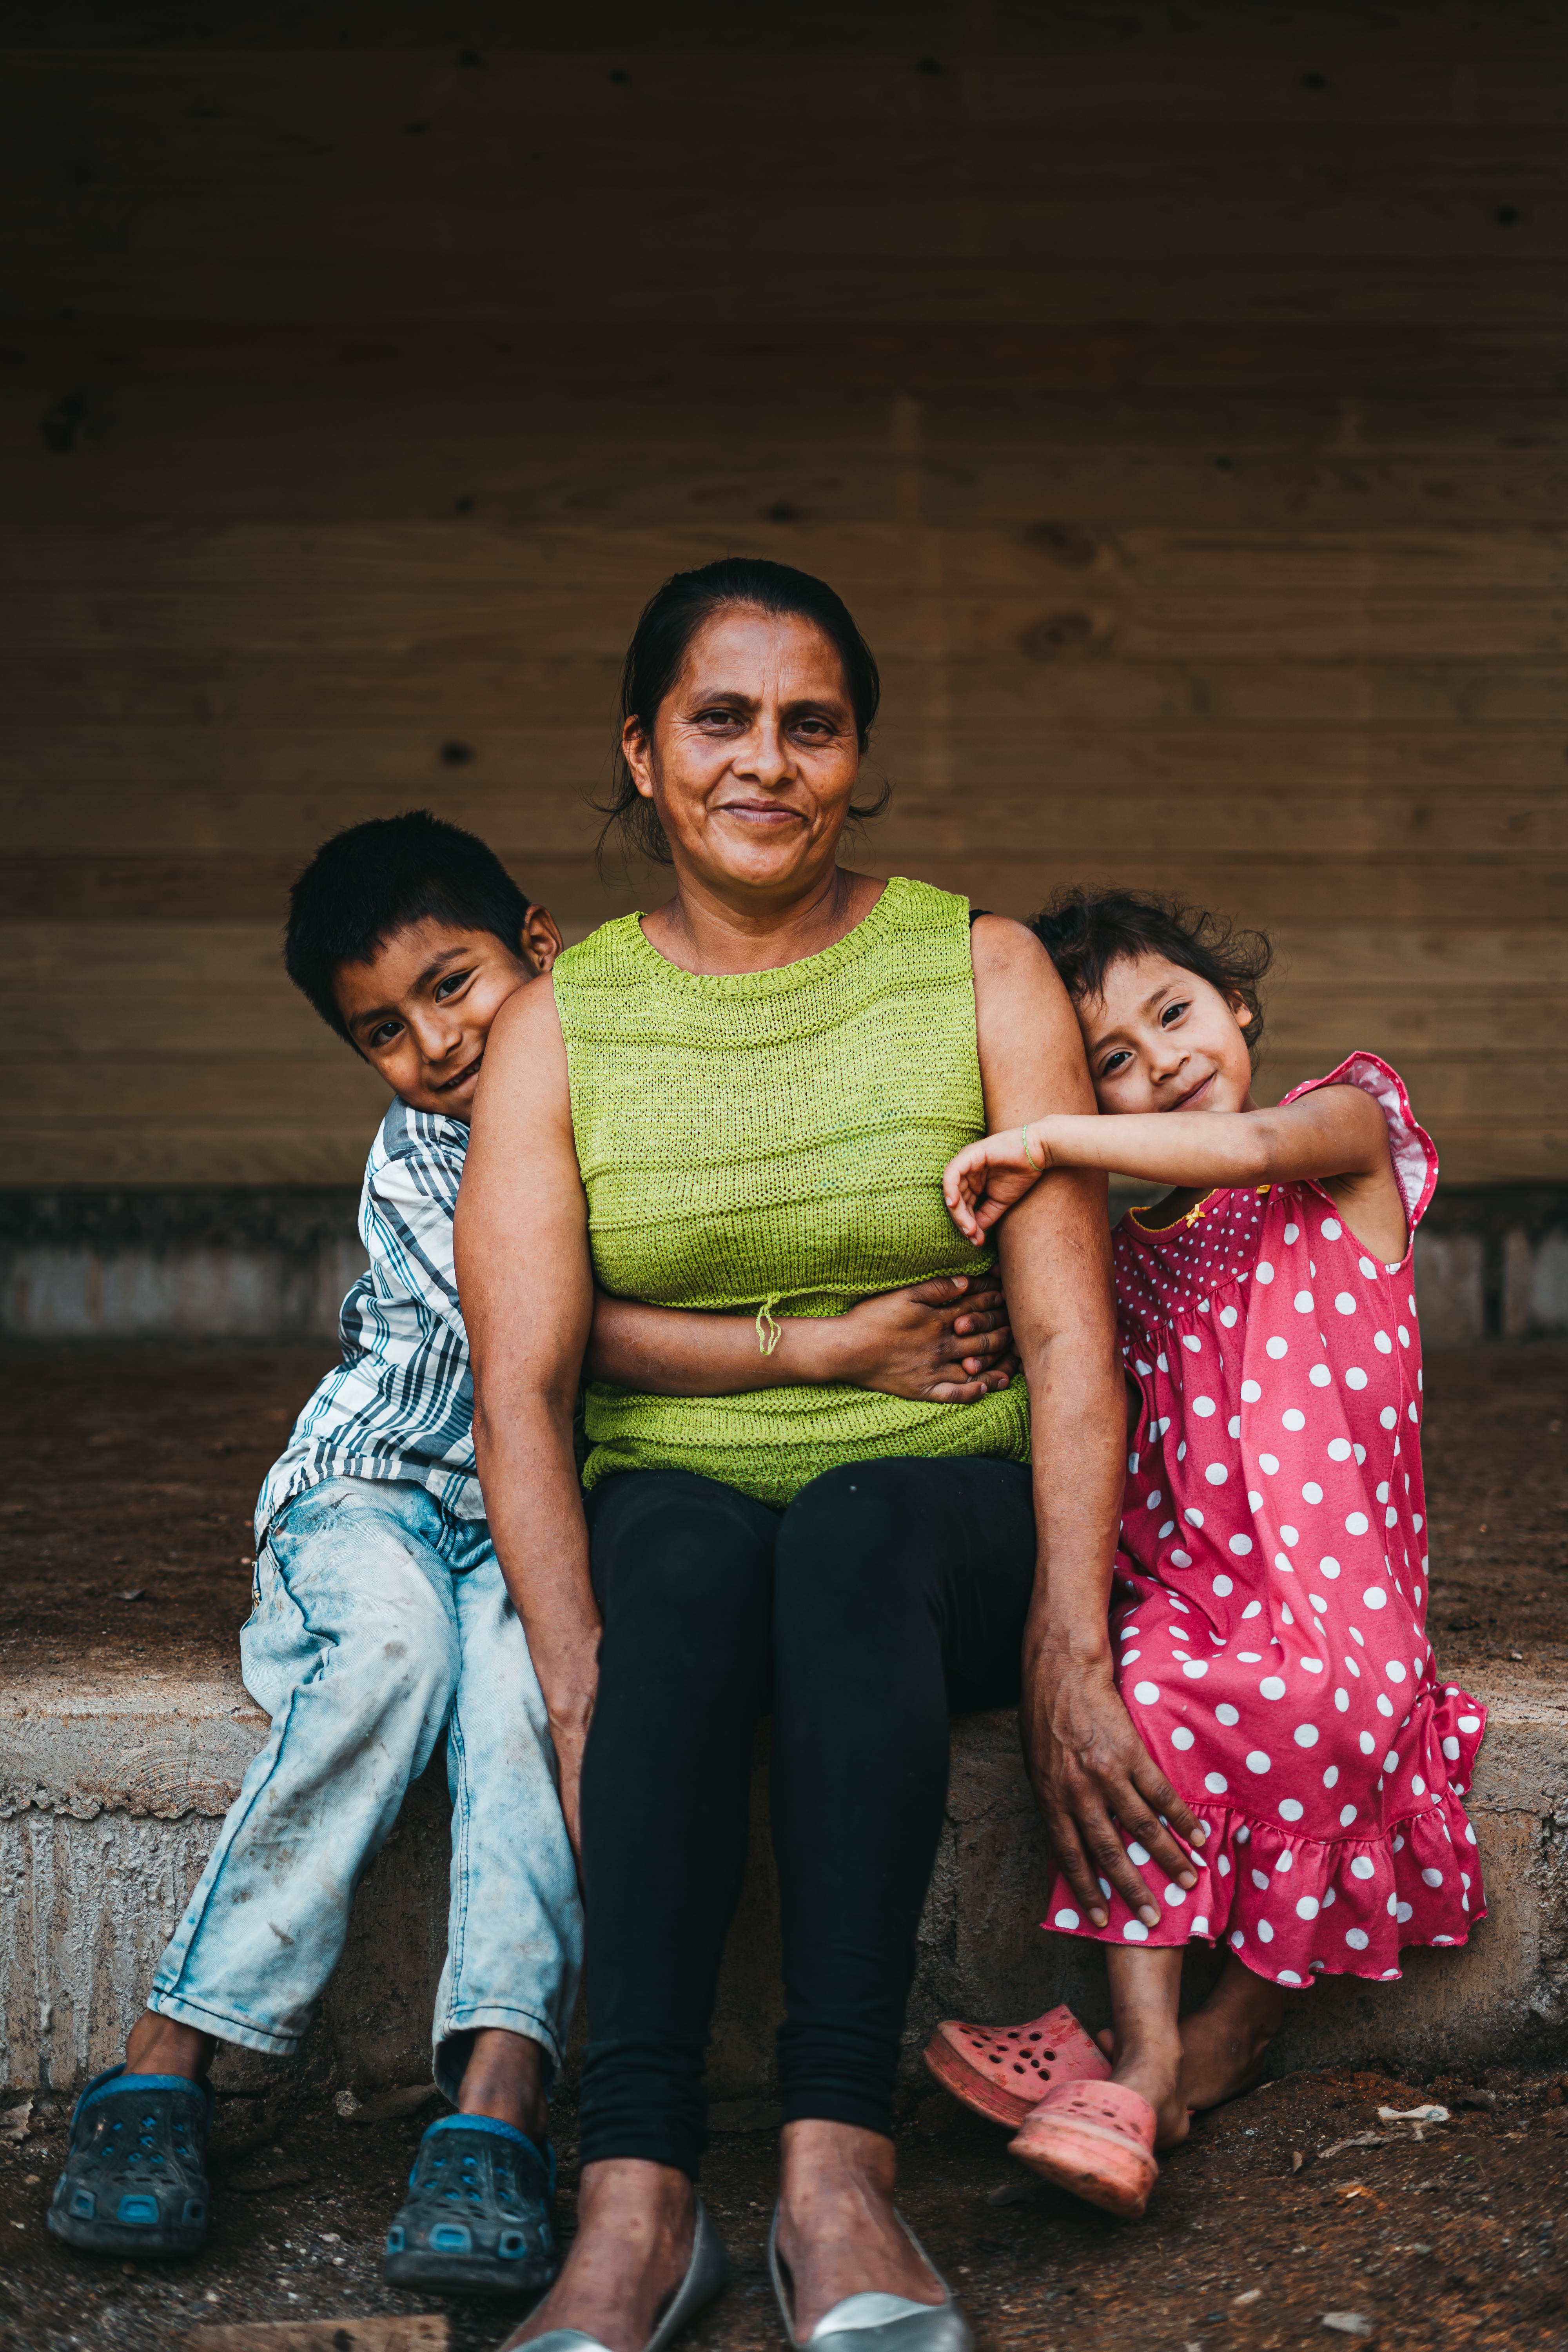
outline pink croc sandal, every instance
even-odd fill
[[[1105,2081],[1111,2072],[1110,2063],[1065,2004],[1018,2028],[991,2029],[957,2021],[940,2023],[924,2053],[924,2064],[942,2084],[973,2111],[1016,2131],[1037,2105],[1046,2091],[1055,2084]]]
[[[1031,2170],[1100,2209],[1128,2219],[1142,2218],[1159,2171],[1152,2151],[1156,2125],[1155,2110],[1142,2095],[1109,2080],[1092,2086],[1082,2083],[1055,2084],[1034,2109],[1007,2150]]]

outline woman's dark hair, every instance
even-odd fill
[[[284,951],[287,972],[328,1025],[353,1045],[335,992],[336,974],[344,964],[367,964],[395,933],[430,918],[460,929],[491,932],[515,955],[531,903],[489,847],[476,836],[420,809],[390,818],[368,821],[341,832],[323,844],[291,887]]]
[[[1205,980],[1226,998],[1238,997],[1254,1017],[1245,1032],[1251,1058],[1256,1062],[1265,1024],[1260,985],[1272,962],[1272,944],[1261,930],[1237,930],[1226,918],[1157,895],[1127,890],[1074,888],[1059,891],[1028,924],[1046,949],[1075,1004],[1101,995],[1111,965],[1153,953]]]
[[[861,752],[865,753],[879,702],[880,684],[877,663],[844,603],[826,583],[799,570],[761,558],[731,557],[668,578],[642,611],[625,660],[620,699],[622,724],[635,718],[650,739],[659,707],[674,687],[693,640],[703,625],[720,610],[740,606],[806,620],[823,631],[839,656]],[[607,818],[600,843],[616,827],[627,846],[651,861],[669,863],[669,847],[653,803],[639,794],[617,738],[610,799],[599,804]],[[890,791],[886,784],[874,803],[850,807],[851,822],[879,815]]]

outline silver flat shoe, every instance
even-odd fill
[[[696,2203],[696,2222],[692,2252],[686,2275],[670,2304],[644,2348],[644,2352],[661,2352],[729,2284],[731,2270],[726,2252],[699,2195]],[[606,2348],[586,2332],[571,2328],[557,2328],[533,2338],[523,2348],[523,2352],[606,2352]]]
[[[778,2209],[775,2205],[768,2247],[769,2268],[775,2297],[788,2342],[798,2352],[809,2345],[812,2352],[973,2352],[973,2335],[944,2281],[901,2215],[896,2216],[909,2241],[943,2290],[943,2302],[934,2306],[880,2291],[865,2291],[845,2298],[826,2314],[804,2343],[795,2334],[793,2315],[777,2252]]]

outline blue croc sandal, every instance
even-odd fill
[[[95,2077],[79,2097],[72,2116],[66,2162],[46,2218],[50,2232],[74,2247],[93,2252],[153,2258],[195,2254],[205,2242],[209,2208],[205,2153],[216,2103],[209,2086],[180,2076],[129,2075],[118,2065]]]
[[[410,2179],[410,2193],[387,2233],[383,2267],[387,2283],[464,2294],[520,2296],[542,2291],[553,2282],[558,2267],[552,2217],[555,2175],[554,2150],[548,2141],[542,2147],[513,2126],[488,2117],[451,2115],[436,2121],[423,2135]]]

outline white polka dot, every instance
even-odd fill
[[[1194,1507],[1187,1507],[1183,1514],[1187,1524],[1200,1528],[1205,1524],[1204,1514]]]
[[[1352,1367],[1348,1369],[1344,1375],[1346,1385],[1355,1391],[1363,1391],[1367,1385],[1368,1377],[1365,1371],[1358,1367]]]
[[[1397,1334],[1402,1347],[1408,1348],[1410,1344],[1410,1335],[1406,1327],[1402,1324],[1397,1327]]]
[[[1222,1574],[1213,1578],[1212,1589],[1215,1595],[1222,1597],[1227,1596],[1235,1590],[1231,1577]]]
[[[1468,1735],[1475,1732],[1480,1728],[1480,1718],[1473,1714],[1457,1717],[1457,1727],[1459,1731]]]
[[[1187,1898],[1188,1890],[1183,1888],[1173,1882],[1168,1882],[1163,1890],[1163,1899],[1167,1906],[1173,1908],[1183,1904]]]
[[[1127,1848],[1129,1857],[1140,1869],[1149,1862],[1148,1851],[1135,1840],[1130,1842]]]
[[[1189,1351],[1196,1353],[1201,1351],[1202,1344],[1201,1336],[1194,1334],[1183,1334],[1183,1344]]]
[[[1370,1940],[1366,1931],[1359,1928],[1352,1928],[1346,1931],[1345,1940],[1348,1946],[1358,1951],[1364,1951],[1367,1948]]]
[[[1120,1665],[1124,1668],[1135,1662],[1141,1657],[1141,1651],[1136,1648],[1127,1650],[1123,1653],[1119,1662]]]
[[[1239,1438],[1241,1428],[1240,1415],[1232,1415],[1227,1422],[1227,1434],[1233,1440]]]
[[[1331,1372],[1327,1366],[1321,1362],[1312,1366],[1309,1373],[1309,1379],[1311,1385],[1318,1388],[1326,1388],[1331,1385]]]
[[[1287,1244],[1293,1244],[1300,1237],[1300,1226],[1292,1220],[1287,1223],[1284,1232],[1284,1239]]]
[[[1385,1589],[1375,1586],[1369,1586],[1363,1592],[1362,1598],[1364,1606],[1374,1612],[1382,1610],[1386,1604],[1387,1597]]]
[[[1215,1401],[1206,1396],[1198,1396],[1193,1400],[1193,1412],[1201,1418],[1211,1417],[1217,1410]]]
[[[1396,1684],[1401,1684],[1406,1679],[1406,1670],[1402,1661],[1391,1660],[1386,1664],[1384,1669],[1387,1679]]]
[[[1205,1779],[1205,1788],[1210,1794],[1218,1794],[1226,1792],[1228,1784],[1225,1777],[1217,1772],[1209,1772]]]
[[[1379,1418],[1381,1426],[1390,1431],[1397,1425],[1397,1411],[1392,1407],[1385,1407],[1381,1411]]]
[[[1185,1676],[1192,1679],[1202,1679],[1208,1672],[1208,1661],[1189,1659],[1184,1665],[1183,1671]]]
[[[1171,1555],[1171,1559],[1173,1564],[1182,1568],[1186,1568],[1192,1566],[1192,1559],[1190,1554],[1180,1549],[1173,1549]]]
[[[1163,1541],[1174,1532],[1176,1524],[1174,1520],[1167,1520],[1163,1524],[1158,1531],[1158,1538]]]
[[[1363,1255],[1358,1258],[1359,1270],[1365,1278],[1374,1278],[1377,1269],[1375,1264]]]
[[[1229,1538],[1228,1548],[1232,1554],[1241,1558],[1250,1554],[1253,1549],[1253,1540],[1251,1537],[1239,1533]]]
[[[1292,1432],[1298,1432],[1305,1428],[1305,1414],[1298,1408],[1289,1408],[1281,1415],[1282,1426]]]
[[[1337,1310],[1343,1316],[1352,1315],[1356,1310],[1356,1301],[1353,1296],[1347,1291],[1342,1291],[1336,1295],[1334,1304]]]
[[[1443,1874],[1436,1868],[1427,1867],[1423,1869],[1421,1874],[1423,1882],[1428,1888],[1436,1888],[1443,1885]]]
[[[1186,1726],[1177,1726],[1171,1733],[1172,1744],[1179,1749],[1184,1751],[1191,1748],[1194,1743],[1194,1735]]]
[[[1336,1462],[1345,1462],[1351,1459],[1352,1448],[1350,1442],[1342,1438],[1335,1438],[1329,1443],[1327,1450],[1330,1458]]]
[[[1271,1767],[1271,1759],[1262,1750],[1255,1749],[1248,1753],[1245,1760],[1248,1769],[1257,1774],[1266,1773]]]
[[[1309,1481],[1303,1484],[1301,1491],[1302,1498],[1310,1504],[1315,1506],[1321,1503],[1323,1497],[1323,1489],[1314,1481]]]
[[[1254,1664],[1261,1662],[1261,1654],[1247,1652],[1237,1653],[1238,1663]]]
[[[1342,1713],[1348,1712],[1350,1703],[1348,1692],[1342,1686],[1336,1688],[1333,1695],[1336,1709]]]
[[[1266,1944],[1273,1942],[1274,1931],[1270,1923],[1265,1920],[1258,1923],[1256,1931],[1259,1940]]]
[[[1266,1344],[1266,1352],[1270,1359],[1277,1361],[1283,1359],[1288,1352],[1288,1343],[1282,1337],[1273,1336],[1268,1339]]]
[[[1268,1874],[1255,1867],[1250,1874],[1255,1887],[1260,1891],[1268,1891],[1271,1882]]]
[[[1368,1856],[1359,1855],[1352,1858],[1350,1866],[1352,1876],[1362,1881],[1368,1881],[1374,1875],[1375,1865]]]
[[[1380,1330],[1374,1334],[1374,1345],[1381,1354],[1391,1354],[1393,1350],[1393,1343],[1387,1334]]]
[[[1396,1916],[1401,1925],[1406,1923],[1413,1915],[1414,1906],[1410,1903],[1399,1902],[1394,1906]]]
[[[1262,1391],[1259,1384],[1255,1380],[1243,1380],[1240,1391],[1242,1401],[1246,1402],[1257,1402],[1261,1397]]]
[[[1244,1621],[1250,1621],[1262,1613],[1262,1603],[1256,1600],[1248,1603],[1243,1613]]]
[[[1320,1572],[1330,1580],[1336,1580],[1341,1573],[1340,1563],[1331,1556],[1323,1556],[1319,1562]]]
[[[1293,1304],[1298,1313],[1310,1314],[1314,1310],[1314,1300],[1310,1291],[1303,1288],[1295,1295]]]
[[[1391,1748],[1384,1758],[1383,1771],[1386,1774],[1392,1774],[1397,1771],[1399,1762],[1397,1751]]]
[[[1134,1686],[1133,1696],[1140,1704],[1152,1705],[1158,1701],[1160,1695],[1158,1686],[1151,1681],[1141,1681]]]
[[[1216,1718],[1223,1726],[1233,1727],[1239,1721],[1238,1710],[1230,1703],[1220,1703],[1215,1709]]]
[[[1292,1823],[1300,1820],[1304,1811],[1302,1804],[1293,1798],[1281,1801],[1279,1809],[1281,1818]],[[1278,1858],[1275,1866],[1277,1870],[1283,1871],[1292,1866],[1294,1857],[1288,1849]]]
[[[1224,1485],[1228,1477],[1228,1466],[1222,1463],[1215,1463],[1208,1465],[1205,1474],[1206,1481],[1215,1486]]]
[[[1318,1728],[1312,1724],[1304,1724],[1297,1727],[1294,1735],[1296,1744],[1304,1748],[1310,1748],[1317,1744],[1319,1738]]]
[[[1411,1786],[1413,1793],[1419,1797],[1426,1792],[1426,1782],[1420,1774],[1413,1774],[1411,1781]]]
[[[1190,1937],[1206,1937],[1209,1932],[1209,1922],[1207,1915],[1194,1915],[1190,1930]]]
[[[1258,1456],[1259,1465],[1267,1475],[1272,1475],[1277,1474],[1279,1466],[1278,1457],[1265,1452]]]
[[[1249,1511],[1255,1513],[1262,1507],[1264,1498],[1260,1493],[1256,1490],[1249,1489],[1247,1499]]]
[[[1255,1277],[1258,1282],[1266,1286],[1271,1283],[1275,1277],[1275,1269],[1270,1262],[1263,1260],[1258,1262],[1255,1269]]]
[[[1310,1895],[1305,1895],[1298,1900],[1296,1906],[1297,1916],[1301,1919],[1310,1921],[1317,1916],[1321,1906],[1318,1898]]]
[[[1364,1730],[1359,1736],[1359,1746],[1363,1755],[1371,1756],[1375,1750],[1375,1738],[1370,1731]]]
[[[1347,1517],[1345,1523],[1346,1531],[1356,1538],[1367,1533],[1370,1522],[1364,1515],[1359,1512],[1353,1512]]]
[[[1229,1940],[1233,1949],[1239,1949],[1245,1942],[1245,1935],[1241,1930],[1237,1929],[1232,1932]]]
[[[1293,1527],[1282,1523],[1280,1529],[1281,1536],[1287,1544],[1293,1546],[1300,1542],[1299,1530]]]
[[[1407,1405],[1408,1417],[1413,1423],[1418,1423],[1417,1408],[1413,1399]],[[1420,1522],[1416,1521],[1418,1527]]]
[[[1387,1697],[1380,1694],[1377,1697],[1376,1704],[1377,1711],[1386,1717],[1391,1718],[1394,1711],[1394,1706]]]
[[[1076,1910],[1069,1908],[1061,1908],[1055,1914],[1053,1923],[1056,1927],[1068,1931],[1078,1928],[1080,1923],[1079,1916]]]
[[[1458,1739],[1450,1735],[1444,1738],[1441,1744],[1444,1756],[1450,1762],[1458,1761],[1460,1754],[1460,1745]]]
[[[1331,1217],[1324,1220],[1321,1227],[1321,1234],[1325,1240],[1335,1241],[1341,1237],[1342,1227],[1337,1219]]]
[[[1271,1675],[1263,1679],[1259,1686],[1261,1696],[1271,1700],[1277,1700],[1285,1696],[1287,1685],[1279,1676]]]

